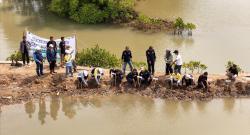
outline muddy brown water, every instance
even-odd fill
[[[166,48],[179,49],[181,52],[185,61],[194,60],[199,60],[208,65],[210,72],[217,73],[222,73],[225,69],[224,64],[229,60],[235,61],[242,66],[245,71],[250,71],[250,63],[246,61],[250,53],[250,12],[249,8],[250,0],[142,0],[137,4],[136,9],[140,12],[153,17],[160,17],[172,19],[179,16],[190,22],[197,24],[198,29],[194,31],[193,38],[171,36],[164,33],[147,33],[135,31],[130,28],[124,27],[105,25],[80,25],[68,20],[57,17],[54,15],[46,12],[43,8],[43,0],[0,0],[1,9],[0,12],[0,60],[4,60],[10,52],[18,48],[18,44],[24,29],[26,28],[36,34],[46,37],[53,35],[56,37],[71,35],[76,32],[78,40],[78,49],[94,46],[97,42],[101,47],[108,49],[119,57],[125,45],[129,45],[133,51],[134,60],[140,61],[145,59],[145,51],[149,45],[153,45],[157,52],[157,65],[156,67],[158,71],[164,71],[164,61],[163,56]]]
[[[161,135],[201,135],[250,135],[250,99],[221,99],[209,101],[196,101],[190,102],[168,101],[157,99],[153,99],[129,95],[119,95],[121,96],[103,97],[95,97],[88,99],[65,97],[60,98],[56,97],[52,97],[47,99],[30,102],[24,104],[5,106],[1,108],[2,112],[0,114],[0,135],[43,135],[53,135],[57,134],[64,135],[72,134],[76,135],[80,134],[99,135],[112,135],[116,134],[123,135],[150,135],[154,134]]]

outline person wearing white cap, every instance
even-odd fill
[[[97,84],[100,85],[101,80],[104,74],[104,72],[102,68],[93,68],[91,71],[93,77],[94,77]]]
[[[50,44],[48,49],[47,50],[46,54],[48,62],[49,62],[50,71],[50,75],[51,74],[57,73],[55,72],[56,60],[56,52],[53,47],[53,44]]]
[[[73,77],[73,73],[72,68],[73,66],[72,61],[73,63],[73,58],[71,54],[73,52],[70,50],[66,50],[65,52],[66,54],[64,59],[65,61],[66,71],[66,75],[67,77],[70,73],[70,77]]]
[[[78,73],[78,78],[77,76],[80,86],[81,89],[84,84],[87,88],[88,86],[88,81],[87,83],[88,79],[88,71],[86,70],[84,70]]]
[[[36,70],[37,76],[39,76],[43,75],[43,57],[41,51],[41,49],[38,45],[35,49],[35,52],[33,54],[33,58],[36,64]]]

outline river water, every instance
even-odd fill
[[[189,102],[167,101],[159,99],[155,99],[153,100],[148,98],[129,95],[123,95],[121,96],[107,97],[86,99],[67,97],[57,98],[59,97],[52,97],[45,100],[41,99],[36,102],[29,102],[25,104],[5,106],[1,108],[2,112],[0,114],[0,134],[3,135],[59,135],[66,135],[71,134],[78,135],[82,134],[95,135],[149,135],[155,134],[160,135],[231,135],[250,135],[250,99],[222,99],[204,102],[198,101]]]
[[[193,37],[188,38],[168,35],[165,33],[146,33],[133,30],[131,28],[106,25],[81,25],[65,19],[60,18],[45,11],[41,0],[0,0],[1,7],[0,14],[0,60],[5,59],[9,53],[17,49],[23,32],[26,29],[36,34],[46,37],[53,35],[58,38],[61,36],[76,34],[78,39],[78,48],[80,49],[93,46],[97,44],[119,56],[126,45],[130,46],[133,52],[134,60],[139,61],[145,60],[145,51],[149,45],[153,45],[156,50],[158,59],[156,65],[158,71],[164,71],[164,63],[163,56],[166,48],[173,49],[179,49],[185,61],[194,60],[199,60],[208,65],[208,71],[215,73],[224,73],[226,60],[232,60],[241,65],[245,71],[250,71],[250,64],[247,60],[250,50],[250,12],[249,8],[250,0],[141,0],[136,6],[136,10],[147,15],[154,17],[159,17],[172,19],[179,16],[190,22],[197,24],[198,29],[194,31]]]

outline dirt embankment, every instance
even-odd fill
[[[108,76],[104,77],[102,85],[100,88],[94,87],[91,88],[77,89],[76,82],[76,77],[72,77],[66,78],[64,72],[65,68],[61,68],[57,70],[57,74],[53,75],[49,75],[47,69],[49,68],[45,65],[45,75],[42,77],[37,77],[35,73],[35,66],[18,68],[7,65],[0,64],[0,106],[5,105],[19,103],[31,100],[42,96],[51,95],[58,95],[80,96],[87,97],[96,95],[101,96],[107,96],[126,93],[133,94],[155,98],[160,98],[174,100],[192,100],[196,99],[201,100],[208,100],[213,98],[234,97],[250,97],[250,82],[243,77],[239,77],[235,83],[227,84],[223,75],[210,75],[210,88],[208,91],[204,91],[197,89],[193,87],[189,88],[174,88],[170,89],[166,84],[166,77],[160,74],[156,74],[159,80],[153,83],[147,87],[143,86],[139,88],[135,88],[129,85],[124,81],[121,88],[114,87],[110,86],[110,80]],[[106,76],[108,73],[106,70]]]

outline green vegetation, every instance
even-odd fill
[[[188,35],[192,35],[192,30],[196,29],[196,25],[192,23],[185,23],[182,18],[179,17],[175,20],[174,25],[174,30],[175,28],[174,34],[176,34],[181,35],[185,29],[186,30],[188,31]]]
[[[91,48],[84,49],[80,52],[77,54],[77,58],[76,60],[78,65],[87,66],[101,67],[105,68],[116,67],[120,65],[120,60],[113,54],[112,54],[106,50],[101,48],[97,45],[95,47]]]
[[[77,54],[76,61],[78,65],[83,66],[90,66],[106,68],[120,67],[122,63],[121,59],[119,59],[116,55],[112,54],[108,51],[99,47],[97,44],[95,47],[91,48],[84,49],[80,52]],[[146,67],[146,63],[144,62],[133,62],[133,65],[135,68]]]
[[[23,60],[22,59],[22,55],[20,51],[15,51],[14,53],[10,54],[9,58],[8,56],[6,60],[11,61],[12,61],[12,64],[10,65],[15,65],[13,66],[19,65],[18,62],[19,61]]]
[[[49,10],[61,16],[69,18],[79,23],[88,24],[106,23],[109,22],[128,22],[133,19],[135,18],[136,14],[134,10],[133,11],[134,3],[135,5],[134,0],[51,0],[51,2],[49,5]]]
[[[150,30],[154,30],[158,31],[174,29],[176,33],[180,35],[184,30],[188,30],[188,35],[192,35],[192,30],[196,28],[195,24],[189,23],[185,23],[181,17],[177,18],[174,22],[166,20],[167,19],[154,18],[141,14],[140,14],[134,10],[135,0],[50,0],[48,6],[50,11],[60,16],[68,18],[82,24],[88,24],[111,23],[127,23],[128,25],[137,29],[146,31]]]
[[[207,69],[207,67],[204,63],[203,65],[200,61],[191,61],[187,63],[184,63],[183,66],[184,70],[185,68],[185,72],[186,74],[187,70],[191,71],[191,73],[194,73],[195,70],[197,70],[197,73],[200,73]]]
[[[242,68],[240,66],[236,64],[232,61],[228,61],[226,65],[224,66],[226,66],[226,70],[227,70],[235,64],[236,65],[237,65],[238,72],[243,72]]]

